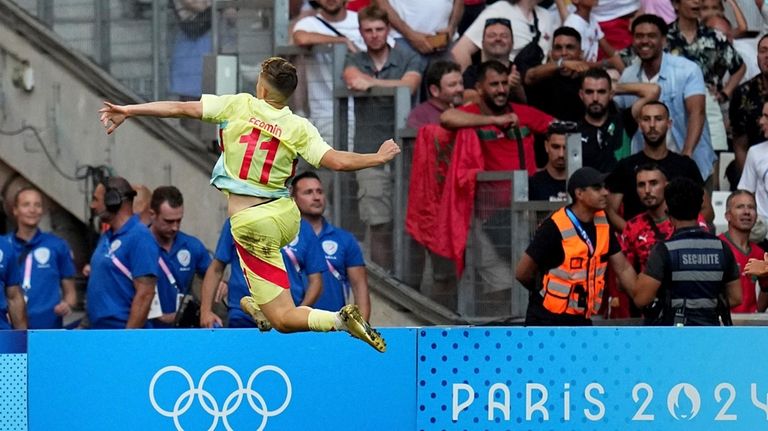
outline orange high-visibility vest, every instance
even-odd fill
[[[594,220],[596,228],[596,240],[594,246],[594,253],[590,256],[588,247],[581,237],[566,213],[565,208],[561,208],[551,216],[562,236],[562,245],[565,257],[561,265],[548,271],[543,278],[543,286],[540,292],[543,298],[543,306],[552,313],[560,314],[583,315],[587,318],[597,313],[601,305],[605,281],[610,230],[604,210],[596,212]],[[585,304],[579,305],[579,295],[587,295]]]

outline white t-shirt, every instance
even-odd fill
[[[307,92],[309,111],[309,118],[319,131],[322,137],[328,142],[333,144],[333,94],[332,53],[318,53],[313,57],[307,57],[305,62],[307,86]],[[365,51],[366,47],[359,30],[357,13],[353,11],[347,11],[345,20],[337,22],[326,21],[354,43],[360,49]],[[314,16],[308,16],[299,20],[294,27],[293,32],[302,31],[332,36],[339,36]],[[354,110],[353,99],[349,98],[348,110],[350,123],[349,132],[351,141],[354,128]]]
[[[486,20],[490,18],[505,18],[510,20],[513,33],[513,48],[509,56],[512,61],[519,51],[533,40],[536,32],[531,30],[534,23],[533,16],[528,20],[517,4],[513,5],[506,1],[499,1],[485,8],[464,34],[468,38],[480,49],[482,49],[482,39]],[[539,23],[539,29],[541,33],[539,44],[546,56],[550,50],[553,30],[550,13],[546,9],[536,6],[535,10]]]
[[[366,50],[366,46],[360,33],[359,28],[357,13],[353,11],[347,11],[345,19],[336,23],[323,18],[323,20],[327,22],[342,34],[348,38],[361,50]],[[339,36],[321,22],[317,16],[308,16],[299,20],[294,27],[293,32],[302,31],[332,36]]]
[[[448,25],[453,6],[453,0],[389,0],[390,4],[400,18],[414,30],[420,32],[428,34],[435,34],[439,30],[445,29]],[[390,32],[391,36],[396,38],[403,37],[393,27]]]
[[[732,44],[734,48],[739,54],[746,65],[746,72],[740,83],[748,81],[756,76],[760,73],[759,67],[757,63],[757,38],[751,38],[749,39],[737,39],[733,40]]]
[[[581,36],[581,45],[584,61],[593,62],[597,61],[598,50],[599,46],[598,42],[604,35],[597,21],[594,16],[590,16],[590,21],[588,22],[582,17],[575,13],[571,13],[562,25],[573,28],[579,32]]]
[[[757,205],[757,212],[760,217],[764,219],[768,218],[768,142],[763,142],[749,148],[744,168],[738,185],[738,189],[748,190],[755,194]]]
[[[602,0],[591,10],[591,16],[595,18],[598,22],[602,22],[616,19],[635,12],[640,9],[640,0]]]

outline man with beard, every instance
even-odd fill
[[[441,124],[448,129],[458,129],[452,162],[460,167],[476,164],[480,171],[493,171],[527,170],[529,176],[536,172],[534,149],[534,134],[545,134],[553,118],[537,109],[524,105],[509,102],[508,68],[503,64],[492,60],[481,64],[476,85],[480,101],[445,111],[441,116]],[[511,240],[509,204],[511,195],[508,182],[495,182],[478,182],[476,190],[479,205],[475,213],[479,214],[479,221],[471,224],[477,243],[473,245],[479,276],[495,290],[510,290],[513,285],[509,255]],[[466,148],[480,146],[470,157],[474,159],[457,162],[457,155],[465,154]],[[457,235],[466,234],[463,228]],[[481,160],[473,160],[481,154]],[[463,251],[458,258],[463,259]],[[456,266],[461,267],[462,261]]]
[[[651,250],[656,243],[668,239],[675,230],[667,216],[667,208],[664,196],[664,190],[668,182],[667,177],[658,164],[651,162],[638,166],[635,174],[637,195],[646,210],[627,221],[620,238],[623,252],[638,273],[644,270]],[[628,298],[625,293],[610,285],[608,290],[611,300],[612,318],[630,317],[631,312]],[[706,221],[699,215],[699,225],[703,228],[707,228]]]
[[[637,130],[637,123],[635,119],[639,114],[641,107],[649,101],[658,99],[660,91],[658,85],[651,83],[631,83],[619,84],[613,90],[610,76],[605,70],[598,68],[591,68],[585,74],[581,81],[579,96],[584,106],[585,114],[579,125],[582,138],[582,158],[584,166],[590,166],[604,173],[610,172],[615,168],[617,161],[630,155],[631,137]],[[612,100],[615,93],[624,94],[632,94],[639,97],[630,109],[618,110]]]
[[[763,259],[764,251],[760,246],[750,240],[750,233],[757,220],[755,194],[745,190],[737,190],[730,194],[726,201],[726,210],[725,217],[728,223],[728,230],[717,236],[729,246],[740,269],[743,269],[750,259]],[[768,305],[766,295],[761,295],[761,300],[759,305],[756,296],[756,281],[759,281],[761,291],[768,288],[768,277],[755,278],[740,271],[740,283],[742,291],[742,303],[731,308],[731,312],[752,313],[759,311],[764,311]]]
[[[651,252],[645,270],[638,276],[635,286],[625,289],[637,306],[649,305],[658,295],[662,311],[658,324],[669,326],[717,326],[730,324],[730,311],[725,305],[738,306],[743,299],[739,278],[739,269],[730,248],[712,234],[701,228],[697,221],[699,214],[698,208],[702,205],[704,191],[699,185],[686,178],[677,177],[667,185],[664,193],[670,219],[675,229],[674,234],[667,240],[656,245]]]
[[[566,150],[566,137],[567,131],[561,129],[558,125],[559,123],[555,122],[549,126],[545,138],[544,146],[548,159],[545,167],[529,177],[528,185],[529,195],[528,197],[530,201],[534,201],[541,200],[553,202],[566,202],[568,198],[566,192],[566,182],[567,176],[565,156]]]
[[[568,192],[574,203],[558,210],[540,225],[533,239],[517,265],[515,277],[530,293],[525,324],[539,326],[592,326],[591,316],[595,315],[601,307],[605,282],[605,274],[608,263],[618,276],[621,283],[627,290],[634,290],[636,273],[622,253],[614,231],[608,223],[605,213],[608,194],[604,183],[605,175],[590,167],[582,167],[574,172],[568,180]]]
[[[703,179],[708,180],[713,171],[713,164],[716,159],[712,146],[708,127],[706,127],[705,102],[706,88],[702,72],[695,63],[687,59],[664,52],[668,28],[666,23],[658,16],[646,14],[638,17],[632,22],[633,46],[641,61],[628,66],[622,74],[620,82],[656,82],[661,88],[660,101],[664,103],[671,119],[671,140],[665,143],[673,150],[694,160]],[[635,100],[630,96],[620,96],[615,99],[619,107],[626,108]],[[633,140],[633,152],[639,151],[642,146],[642,137],[636,134]]]
[[[658,100],[644,104],[640,111],[639,125],[644,139],[644,147],[641,151],[618,162],[616,167],[606,180],[607,187],[611,191],[607,213],[612,225],[619,230],[624,230],[627,220],[645,211],[637,193],[637,188],[635,174],[637,167],[652,162],[657,164],[669,180],[679,177],[686,177],[703,188],[703,181],[695,162],[687,156],[674,153],[667,148],[666,141],[667,133],[671,122],[667,106]],[[709,197],[705,191],[701,213],[706,218],[713,213]],[[623,216],[619,214],[619,208],[623,202]]]
[[[440,124],[440,114],[449,108],[462,105],[464,88],[462,76],[458,64],[450,61],[439,60],[430,65],[425,76],[427,89],[429,93],[429,99],[418,105],[411,110],[406,123],[408,127],[415,129],[427,124]]]
[[[107,224],[108,228],[101,236],[90,260],[91,270],[88,282],[86,304],[90,327],[94,329],[128,329],[145,327],[156,290],[156,282],[159,271],[159,248],[148,228],[140,222],[138,216],[132,213],[133,199],[136,194],[127,180],[121,177],[111,177],[94,189],[90,206],[92,213],[99,217],[100,221]],[[160,313],[159,304],[156,311]]]
[[[534,133],[543,135],[554,118],[536,109],[526,105],[509,102],[508,68],[500,62],[491,60],[481,64],[478,73],[478,81],[476,86],[480,99],[477,103],[470,103],[455,109],[446,110],[441,116],[441,124],[448,129],[475,128],[481,144],[486,171],[526,169],[531,176],[536,170],[533,145]]]

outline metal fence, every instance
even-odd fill
[[[350,93],[341,79],[346,51],[344,44],[306,49],[288,45],[288,0],[213,1],[153,0],[19,0],[19,4],[60,35],[74,48],[86,54],[137,93],[149,100],[186,96],[196,98],[199,92],[214,92],[218,85],[217,56],[234,56],[236,60],[236,91],[252,91],[263,59],[275,54],[290,58],[298,67],[302,84],[292,102],[293,111],[308,117],[335,148],[373,151],[385,138],[394,137],[401,145],[404,153],[385,169],[391,185],[391,222],[378,230],[362,222],[358,210],[359,187],[355,175],[321,172],[329,197],[328,215],[332,222],[352,232],[363,244],[370,261],[394,277],[471,321],[521,319],[527,303],[527,293],[514,281],[513,268],[542,216],[557,208],[558,204],[527,202],[527,179],[523,173],[483,173],[478,178],[479,184],[492,183],[509,191],[511,203],[489,214],[488,207],[492,200],[482,187],[477,195],[476,212],[467,250],[467,268],[462,280],[456,280],[453,266],[444,259],[429,253],[405,233],[405,222],[415,131],[405,128],[405,120],[411,108],[411,95],[407,88],[376,88],[364,93]],[[580,166],[579,150],[569,154],[569,168]],[[489,277],[487,269],[492,262],[500,278]],[[186,10],[196,4],[198,9]]]
[[[327,216],[337,225],[352,232],[362,243],[369,263],[380,267],[393,277],[472,322],[519,321],[524,318],[528,294],[514,279],[514,267],[528,243],[540,221],[563,203],[527,202],[527,174],[523,172],[486,172],[479,175],[474,219],[466,255],[467,267],[461,280],[456,279],[454,265],[449,261],[428,251],[405,232],[405,220],[416,131],[403,127],[411,106],[411,98],[407,88],[376,88],[364,93],[351,93],[341,78],[347,46],[339,44],[306,49],[293,46],[277,46],[275,54],[291,59],[303,74],[306,88],[294,97],[294,111],[306,114],[335,148],[371,151],[385,138],[392,137],[401,145],[402,153],[388,168],[392,183],[392,222],[385,232],[383,241],[372,228],[361,221],[358,209],[359,190],[355,175],[319,171],[328,195]],[[568,140],[568,159],[569,171],[581,166],[580,135],[571,135]],[[495,208],[494,217],[489,217],[488,213],[493,201],[488,193],[499,193],[483,185],[493,185],[509,195],[506,206]],[[383,131],[371,137],[370,129],[379,129]],[[489,244],[489,237],[497,242]]]
[[[180,100],[198,100],[201,93],[216,93],[216,56],[223,54],[236,56],[237,68],[234,87],[235,91],[252,91],[259,72],[259,63],[273,52],[275,35],[285,33],[287,28],[275,28],[275,14],[287,14],[287,0],[251,0],[245,1],[183,0],[16,0],[20,6],[60,36],[71,48],[84,54],[145,100],[173,99]],[[211,136],[202,131],[199,122],[185,121],[180,124],[202,139]],[[205,62],[210,62],[212,67],[204,67]]]

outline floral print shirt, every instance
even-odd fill
[[[704,75],[704,80],[706,84],[718,90],[722,89],[724,76],[727,72],[734,73],[745,63],[723,33],[700,24],[694,41],[690,43],[686,40],[679,28],[679,22],[675,21],[670,27],[667,36],[667,48],[671,54],[683,56],[699,65]]]

